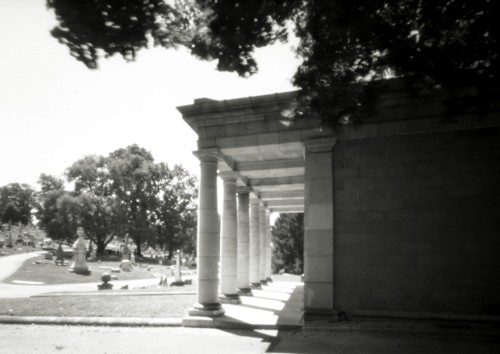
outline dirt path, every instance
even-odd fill
[[[32,252],[0,257],[0,282],[7,278],[18,270],[27,259],[33,258],[38,256],[43,253],[43,250],[38,252]]]

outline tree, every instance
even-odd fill
[[[275,220],[275,224],[272,228],[272,242],[273,246],[272,255],[272,267],[273,273],[278,273],[281,269],[289,273],[298,274],[302,274],[304,265],[304,255],[303,257],[304,248],[303,244],[304,240],[303,213],[299,213],[297,214],[280,214],[279,218]]]
[[[62,242],[70,242],[73,238],[76,229],[71,233],[67,232],[58,217],[59,208],[58,203],[59,198],[69,193],[64,190],[64,181],[51,175],[41,174],[38,181],[41,187],[37,196],[39,203],[37,212],[38,224],[41,228],[45,229],[47,236],[54,240]]]
[[[32,187],[26,184],[12,183],[0,188],[0,221],[3,223],[20,223],[24,225],[31,223],[32,209],[36,208],[37,204],[35,196],[35,192]]]
[[[156,196],[158,192],[158,186],[155,181],[158,177],[158,168],[151,153],[136,145],[131,145],[124,149],[119,149],[111,153],[107,159],[107,163],[108,169],[112,183],[110,189],[119,201],[125,216],[126,220],[127,231],[134,241],[137,247],[136,254],[141,255],[143,242],[151,242],[154,237],[155,210],[157,201]]]
[[[301,89],[293,116],[319,120],[324,124],[335,124],[343,117],[359,117],[370,108],[370,93],[365,83],[389,77],[400,77],[421,93],[436,87],[451,89],[472,86],[488,97],[487,91],[499,81],[498,29],[493,0],[438,0],[434,1],[410,0],[397,0],[390,2],[379,0],[263,0],[245,1],[223,0],[88,0],[75,2],[71,0],[47,0],[48,7],[54,10],[59,24],[52,31],[53,36],[70,49],[71,54],[91,68],[96,68],[101,57],[120,54],[127,60],[133,60],[138,50],[146,48],[151,40],[155,45],[167,48],[185,46],[197,57],[207,60],[218,60],[218,70],[233,71],[244,77],[257,73],[257,64],[254,58],[255,49],[287,38],[289,21],[295,22],[295,33],[301,41],[296,52],[304,59],[292,81]]]
[[[102,255],[106,247],[117,235],[124,235],[126,222],[124,211],[119,199],[113,191],[113,180],[109,168],[109,160],[102,156],[87,156],[72,164],[66,171],[68,181],[74,183],[74,192],[60,196],[57,200],[57,215],[54,221],[54,227],[59,226],[65,237],[74,238],[78,226],[83,227],[88,238],[97,245],[97,254]]]
[[[82,225],[88,238],[97,245],[97,253],[102,254],[107,246],[115,237],[124,238],[127,233],[135,241],[137,254],[141,255],[142,244],[167,247],[173,255],[173,250],[184,247],[190,251],[192,238],[196,224],[196,211],[195,202],[196,196],[195,179],[181,166],[175,166],[170,170],[165,163],[156,164],[150,152],[136,145],[132,145],[112,152],[107,157],[99,156],[86,156],[73,163],[66,171],[66,179],[75,187],[72,192],[64,190],[64,181],[42,173],[39,180],[41,187],[39,212],[40,226],[44,227],[50,237],[61,242],[70,242],[75,238],[77,227]]]
[[[74,240],[76,237],[76,231],[79,226],[83,227],[88,238],[97,245],[97,254],[102,255],[106,247],[114,238],[118,234],[123,231],[123,226],[124,218],[119,204],[116,200],[101,195],[97,195],[90,193],[82,193],[74,196],[66,194],[62,196],[58,199],[58,208],[57,221],[61,226],[61,230],[67,239]]]
[[[161,249],[168,249],[169,253],[169,258],[171,258],[175,250],[182,249],[189,254],[194,253],[193,240],[193,236],[197,232],[193,232],[196,228],[196,206],[195,202],[197,197],[196,181],[195,177],[191,176],[182,166],[176,165],[171,169],[165,164],[161,163],[158,165],[159,177],[157,182],[159,189],[156,213],[157,242]]]
[[[97,68],[98,61],[100,56],[108,57],[117,54],[121,55],[128,61],[134,60],[138,50],[147,48],[151,38],[155,45],[169,48],[188,44],[192,39],[195,32],[198,12],[190,0],[130,0],[125,1],[107,0],[84,0],[76,2],[69,0],[47,0],[47,7],[54,10],[59,24],[52,30],[52,34],[59,42],[68,46],[71,55],[91,69]]]

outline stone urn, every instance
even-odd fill
[[[111,274],[107,272],[104,272],[101,276],[102,284],[97,285],[99,291],[100,290],[110,290],[113,288],[113,284],[109,283],[109,282],[111,279]]]

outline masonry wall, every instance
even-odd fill
[[[412,134],[387,134],[364,138],[340,139],[334,149],[334,299],[336,309],[350,313],[360,310],[500,315],[500,127],[495,127],[446,131],[439,131],[439,125],[435,125],[431,131]],[[378,125],[378,132],[385,127]]]

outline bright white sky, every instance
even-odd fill
[[[0,164],[0,186],[15,182],[29,184],[38,189],[37,181],[41,172],[62,177],[65,169],[78,159],[90,154],[107,155],[116,149],[136,144],[150,151],[157,162],[184,165],[191,173],[199,175],[198,160],[191,154],[196,148],[197,136],[183,120],[175,107],[192,103],[195,98],[204,97],[224,99],[287,91],[294,89],[290,81],[299,62],[291,50],[291,45],[279,45],[259,50],[257,57],[261,72],[250,79],[241,79],[236,74],[216,72],[214,63],[201,62],[191,56],[184,50],[167,50],[159,48],[141,51],[135,63],[126,63],[118,57],[102,62],[99,70],[93,72],[69,55],[68,49],[56,41],[49,32],[55,23],[55,16],[45,8],[45,0],[0,0]]]

